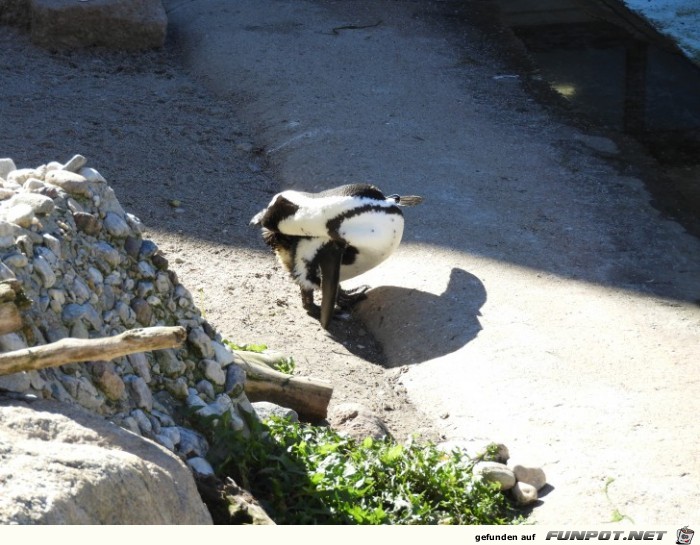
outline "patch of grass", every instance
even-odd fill
[[[228,340],[224,339],[222,342],[232,350],[254,352],[261,353],[268,349],[268,346],[264,344],[257,344],[251,343],[247,344],[239,345]]]
[[[262,424],[255,425],[251,436],[246,438],[226,427],[226,423],[219,423],[211,437],[210,460],[221,478],[230,477],[254,496],[278,524],[510,524],[522,522],[496,484],[484,482],[472,475],[474,462],[461,451],[443,452],[430,443],[421,445],[411,441],[401,445],[389,440],[366,439],[360,442],[341,435],[328,428],[295,423],[273,418]]]

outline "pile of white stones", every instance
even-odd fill
[[[484,480],[498,484],[503,492],[508,492],[516,503],[523,506],[535,503],[538,499],[538,495],[547,483],[546,477],[542,468],[515,464],[508,467],[509,453],[505,445],[499,445],[497,461],[481,461],[476,463],[474,467],[474,474],[481,476]]]
[[[204,457],[208,447],[205,437],[187,425],[182,415],[195,413],[203,417],[227,414],[232,427],[247,434],[249,420],[258,416],[243,392],[245,373],[233,363],[235,357],[222,342],[220,335],[206,322],[155,243],[142,237],[144,230],[139,219],[123,210],[112,189],[98,171],[86,166],[86,159],[78,154],[64,164],[53,162],[34,168],[17,168],[11,159],[0,159],[0,280],[17,280],[31,305],[22,310],[23,330],[0,336],[0,351],[4,352],[50,343],[65,337],[90,338],[111,336],[136,327],[181,325],[189,332],[184,348],[136,354],[109,361],[62,365],[56,368],[0,376],[0,391],[76,404],[108,418],[131,431],[154,440],[182,457],[198,473],[212,472]]]

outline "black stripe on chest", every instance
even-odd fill
[[[402,216],[401,210],[397,207],[388,207],[375,204],[367,204],[342,212],[342,213],[327,221],[326,227],[330,237],[335,240],[343,240],[342,236],[339,234],[339,230],[343,222],[354,217],[365,213],[372,212],[383,214],[394,214]]]

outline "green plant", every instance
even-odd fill
[[[279,371],[286,374],[293,374],[296,366],[295,360],[291,357],[281,357],[273,361],[269,358],[266,364]],[[222,342],[232,350],[243,352],[264,353],[269,348],[264,344],[247,344],[239,345],[225,339]]]
[[[279,371],[286,374],[290,375],[294,373],[296,367],[296,363],[292,357],[288,357],[277,360],[274,364],[274,368]]]
[[[365,439],[362,443],[341,435],[328,428],[295,423],[275,418],[254,427],[251,437],[245,438],[219,424],[211,436],[210,459],[220,477],[230,477],[253,494],[278,524],[509,524],[521,521],[497,486],[472,477],[473,461],[459,451],[442,452],[433,444],[420,445],[411,440],[402,445],[389,440]]]
[[[604,487],[604,493],[608,501],[613,508],[612,514],[610,522],[620,522],[625,519],[629,520],[630,522],[634,523],[633,519],[631,519],[628,515],[622,514],[619,510],[613,503],[609,495],[609,486],[616,480],[609,476],[606,480]]]
[[[261,353],[268,349],[268,346],[264,344],[254,344],[252,343],[240,345],[226,339],[222,342],[232,350],[254,352]]]

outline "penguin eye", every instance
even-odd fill
[[[391,199],[392,200],[397,204],[400,202],[400,195],[396,194],[393,194],[388,197],[387,196],[387,200]]]

